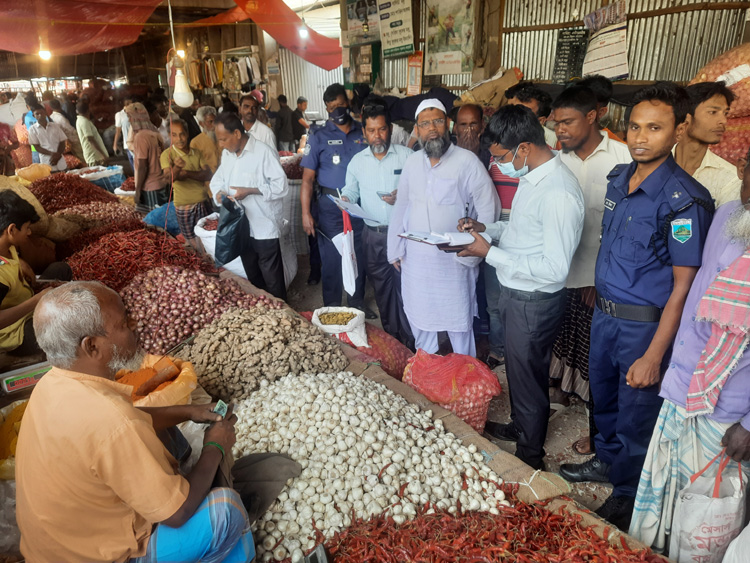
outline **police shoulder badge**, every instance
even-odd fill
[[[304,155],[309,155],[311,151],[311,146],[309,143],[305,145],[304,150]]]
[[[338,154],[334,154],[332,158],[332,160],[333,164],[337,165],[339,164],[341,160],[339,155]]]
[[[678,219],[672,221],[671,224],[672,237],[680,243],[686,243],[692,236],[692,219]]]

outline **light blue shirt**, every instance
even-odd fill
[[[378,221],[364,220],[368,226],[388,225],[394,206],[384,202],[376,192],[386,192],[390,193],[397,189],[404,163],[414,152],[406,147],[391,143],[390,147],[382,160],[378,160],[369,147],[353,156],[347,168],[345,185],[341,193],[351,202],[359,202],[365,212]]]
[[[486,233],[499,243],[490,249],[485,261],[495,268],[500,283],[507,288],[530,292],[537,291],[553,293],[563,288],[568,275],[572,259],[581,238],[584,216],[584,198],[578,180],[562,162],[559,154],[522,177],[513,201],[509,221],[486,224]]]

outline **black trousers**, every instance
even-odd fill
[[[545,454],[544,447],[548,425],[550,403],[549,396],[549,372],[552,348],[565,313],[566,297],[564,289],[552,294],[512,290],[501,286],[499,302],[500,314],[505,331],[505,346],[506,368],[511,406],[511,419],[520,433],[515,455],[532,467],[538,468]]]
[[[368,277],[373,286],[383,328],[389,334],[410,348],[414,348],[414,339],[408,320],[404,311],[401,293],[401,276],[399,271],[387,261],[387,232],[379,232],[365,226],[363,233],[363,243],[366,259],[366,268]]]
[[[244,252],[240,257],[248,279],[252,284],[282,300],[286,300],[286,288],[284,278],[284,272],[279,239],[255,239],[251,237]]]

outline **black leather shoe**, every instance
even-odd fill
[[[611,495],[600,508],[596,510],[596,514],[608,521],[623,531],[628,531],[634,507],[635,497],[617,496]]]
[[[610,465],[603,462],[595,456],[585,462],[580,464],[562,464],[558,473],[563,477],[570,482],[584,482],[588,481],[603,482],[609,482],[608,476],[610,469]]]
[[[495,438],[506,441],[516,442],[520,436],[520,433],[513,423],[503,424],[490,421],[487,421],[485,425],[484,432]]]
[[[370,320],[377,319],[378,315],[371,309],[365,305],[364,310],[365,314],[365,318]]]

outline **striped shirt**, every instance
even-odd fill
[[[361,151],[353,156],[347,168],[345,185],[341,193],[351,202],[360,202],[361,206],[367,214],[377,219],[377,221],[364,220],[368,226],[388,225],[394,206],[384,202],[376,192],[386,192],[390,193],[397,189],[403,167],[406,160],[410,155],[414,154],[412,150],[392,142],[383,160],[378,160],[369,148]]]
[[[513,199],[517,191],[520,178],[516,178],[508,176],[502,173],[496,163],[491,163],[489,169],[489,174],[496,189],[501,203],[501,210],[500,221],[509,221],[511,208]]]

